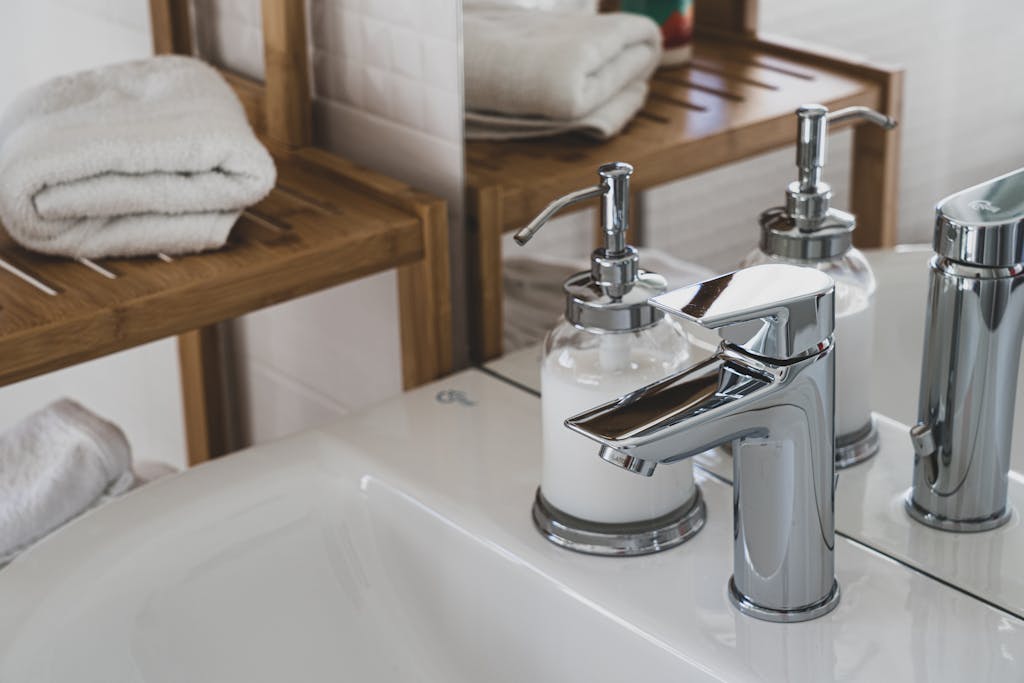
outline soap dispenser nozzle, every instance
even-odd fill
[[[839,258],[852,247],[852,233],[855,227],[855,218],[852,214],[831,207],[831,187],[821,179],[826,156],[826,136],[828,123],[839,123],[859,119],[890,129],[896,126],[896,120],[864,106],[854,106],[831,112],[823,105],[809,104],[800,107],[796,112],[798,121],[796,155],[798,178],[787,186],[785,206],[771,208],[761,214],[761,251],[771,256],[810,262]]]
[[[796,112],[798,119],[798,135],[796,161],[799,172],[798,180],[790,184],[787,190],[786,210],[801,231],[810,232],[820,228],[830,210],[831,187],[822,180],[822,170],[826,157],[826,136],[828,123],[840,123],[857,119],[873,123],[887,129],[892,129],[898,124],[895,120],[867,107],[853,106],[830,113],[826,107],[817,104],[803,105]]]
[[[538,215],[514,235],[515,241],[521,246],[525,245],[548,220],[561,210],[575,203],[598,197],[602,197],[602,226],[605,239],[605,252],[610,256],[623,254],[627,251],[626,238],[628,227],[629,193],[629,182],[634,168],[630,165],[620,161],[599,166],[598,172],[601,182],[595,186],[574,191],[554,200]]]
[[[592,251],[590,271],[576,274],[568,279],[564,286],[567,299],[566,319],[577,327],[605,331],[625,331],[641,329],[654,324],[663,316],[646,304],[647,298],[665,292],[666,280],[659,275],[641,270],[637,250],[626,243],[628,227],[630,175],[634,172],[632,166],[621,161],[602,165],[598,170],[600,181],[598,185],[574,191],[553,201],[513,237],[519,245],[525,245],[549,219],[561,210],[573,204],[593,198],[601,197],[601,223],[605,246]]]

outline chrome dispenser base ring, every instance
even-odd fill
[[[867,426],[850,435],[837,437],[835,453],[835,466],[838,471],[853,466],[872,458],[879,451],[880,440],[874,416],[872,416]]]
[[[913,488],[907,491],[904,500],[904,507],[909,516],[916,521],[926,526],[944,531],[966,533],[982,532],[994,529],[1004,525],[1012,518],[1013,514],[1012,508],[1008,503],[1003,510],[989,517],[969,520],[955,520],[937,515],[923,508],[913,501]]]
[[[728,586],[729,597],[734,606],[742,613],[761,620],[778,623],[793,623],[812,620],[825,615],[835,609],[840,600],[840,591],[838,582],[834,581],[831,591],[822,601],[800,608],[792,610],[781,610],[759,606],[751,601],[736,588],[734,578],[730,578]]]
[[[663,516],[643,522],[616,524],[590,522],[562,512],[549,503],[538,488],[532,511],[534,524],[544,537],[558,546],[586,554],[623,557],[649,554],[665,550],[680,545],[698,533],[705,524],[706,510],[700,489],[695,485],[695,493],[684,505]]]

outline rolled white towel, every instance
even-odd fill
[[[61,399],[25,418],[0,436],[0,562],[8,561],[28,546],[92,506],[105,495],[116,495],[127,491],[134,483],[129,445],[122,431],[115,425],[102,419],[70,399]]]
[[[137,256],[159,253],[191,253],[222,246],[242,209],[261,200],[274,185],[276,173],[272,158],[251,130],[242,107],[231,88],[215,70],[199,60],[178,56],[165,56],[114,65],[54,79],[23,93],[0,118],[0,220],[13,238],[28,249],[71,257]]]
[[[534,117],[563,122],[579,120],[611,101],[629,86],[647,81],[658,65],[662,40],[659,26],[648,17],[624,13],[591,14],[543,12],[509,9],[466,11],[464,18],[464,64],[466,109],[473,112],[518,117]]]

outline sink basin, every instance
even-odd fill
[[[1003,680],[1020,677],[1024,648],[1024,621],[893,561],[853,540],[837,537],[837,569],[844,596],[836,612],[812,622],[782,626],[742,616],[730,605],[725,588],[731,567],[731,487],[710,475],[698,473],[708,511],[707,527],[685,546],[652,556],[624,559],[578,555],[549,544],[533,529],[529,512],[540,470],[539,399],[481,370],[469,370],[322,429],[248,450],[153,484],[82,517],[0,570],[0,679],[6,683],[61,681],[458,681],[901,680]]]

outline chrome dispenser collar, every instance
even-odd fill
[[[813,104],[800,107],[796,112],[798,119],[798,134],[796,156],[798,179],[787,186],[785,206],[771,209],[761,214],[760,223],[762,229],[761,248],[765,253],[792,259],[813,260],[831,259],[843,255],[851,246],[855,220],[854,215],[831,208],[831,187],[821,179],[826,157],[826,127],[828,122],[839,123],[856,119],[861,119],[889,129],[896,127],[896,121],[878,112],[862,106],[845,108],[831,113],[822,105]]]
[[[627,163],[616,162],[603,165],[598,169],[601,184],[572,192],[551,202],[541,213],[515,234],[514,239],[521,246],[526,244],[548,220],[561,210],[573,204],[597,197],[601,197],[601,222],[605,245],[591,253],[591,271],[578,273],[570,277],[563,286],[566,296],[565,318],[575,326],[596,331],[633,331],[655,325],[663,316],[648,304],[648,299],[666,292],[667,284],[664,277],[639,269],[637,251],[626,243],[629,209],[629,181],[634,169]]]

